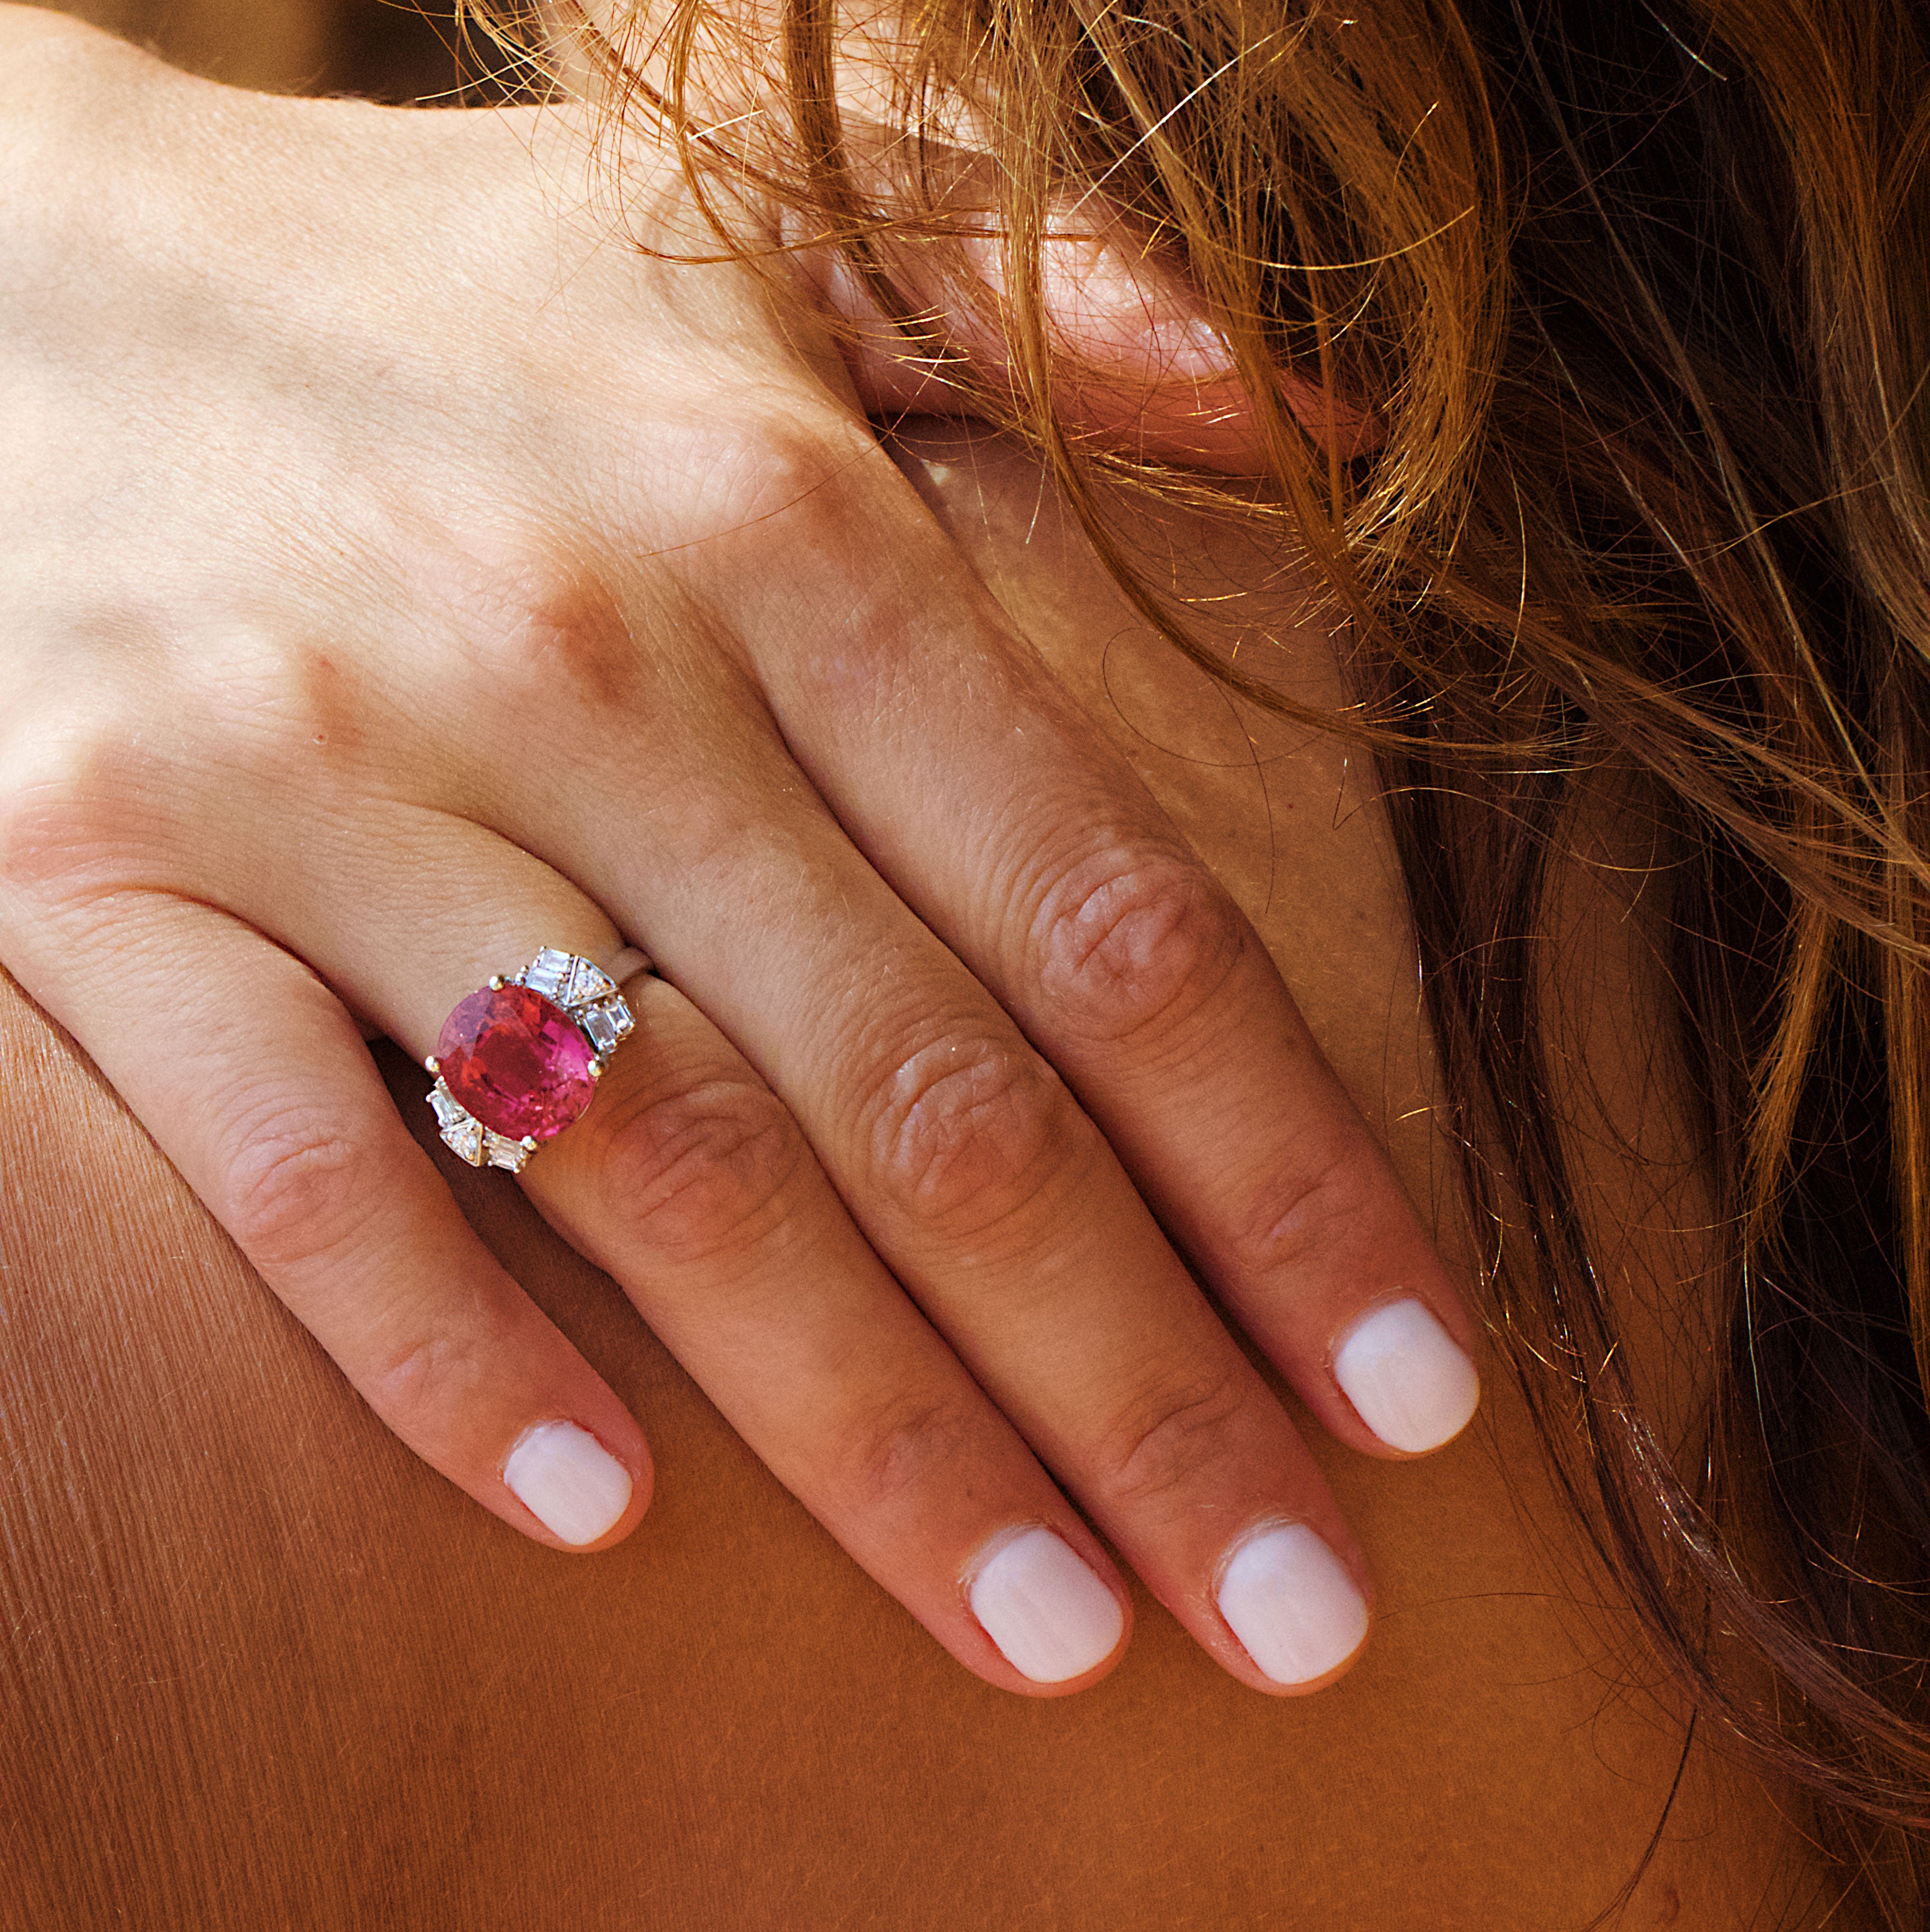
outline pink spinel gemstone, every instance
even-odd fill
[[[595,1052],[583,1034],[557,1004],[525,987],[508,984],[499,989],[480,989],[456,1006],[443,1026],[436,1049],[440,1076],[456,1100],[483,1126],[509,1139],[545,1141],[561,1132],[586,1109],[595,1090],[589,1070]]]

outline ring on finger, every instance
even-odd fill
[[[613,1054],[634,1026],[634,1016],[619,988],[620,981],[649,966],[643,955],[627,947],[607,970],[580,956],[547,946],[513,976],[498,976],[457,1004],[442,1024],[436,1053],[424,1062],[436,1081],[429,1096],[445,1145],[469,1165],[520,1172],[536,1148],[564,1131],[585,1112]]]

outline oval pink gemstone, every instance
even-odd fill
[[[455,1007],[444,1024],[436,1051],[441,1077],[456,1100],[481,1124],[507,1138],[545,1141],[561,1132],[586,1109],[595,1088],[589,1067],[596,1054],[589,1041],[559,1006],[527,988],[512,985],[475,992]]]

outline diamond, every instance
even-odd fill
[[[472,1167],[483,1165],[483,1147],[484,1131],[479,1123],[466,1116],[460,1120],[445,1122],[442,1130],[442,1138],[453,1152]]]
[[[445,1022],[436,1048],[442,1080],[454,1100],[478,1123],[508,1142],[546,1141],[562,1131],[586,1109],[595,1088],[589,1068],[595,1052],[586,1036],[559,1005],[526,984],[481,989],[459,1004]]]
[[[607,1054],[633,1029],[634,1021],[626,1003],[619,998],[579,1014],[579,1022],[600,1053]]]
[[[545,946],[519,976],[520,982],[546,998],[563,1004],[562,989],[574,962],[574,955]]]
[[[508,1140],[498,1135],[489,1134],[485,1139],[484,1150],[489,1165],[514,1173],[520,1173],[527,1162],[531,1150],[520,1142]]]
[[[607,998],[617,991],[613,982],[592,963],[580,957],[573,961],[566,985],[556,998],[559,1004],[574,1010]]]

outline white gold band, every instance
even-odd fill
[[[652,970],[652,962],[648,955],[634,946],[626,945],[615,957],[604,965],[602,969],[615,983],[620,986],[634,976]]]

